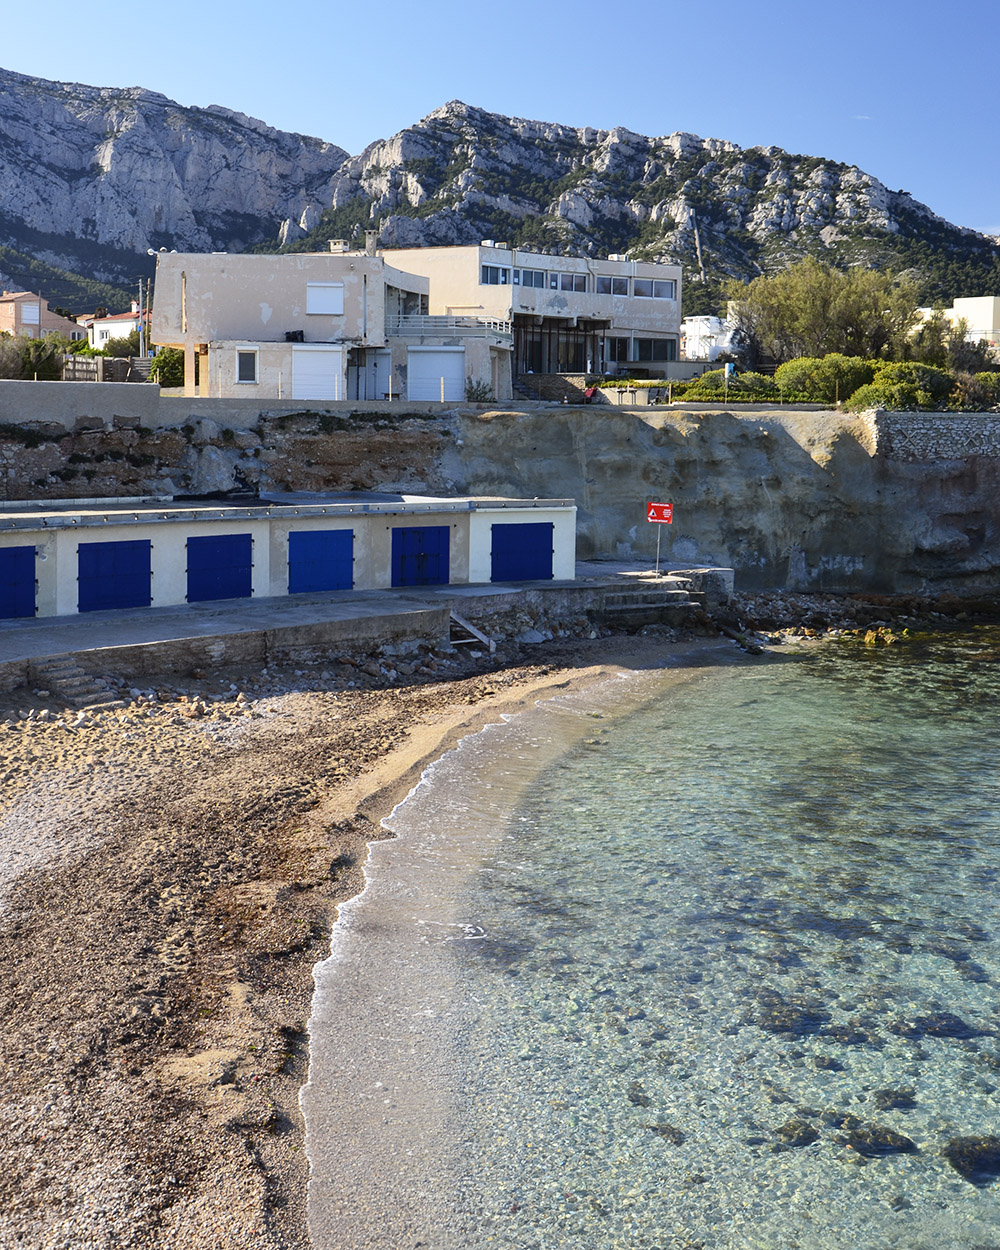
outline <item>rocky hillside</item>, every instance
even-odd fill
[[[452,102],[392,138],[373,143],[355,158],[328,142],[279,131],[223,107],[185,108],[153,92],[55,83],[0,70],[0,281],[39,289],[54,302],[74,303],[59,285],[69,271],[89,281],[121,283],[139,273],[149,247],[206,250],[324,247],[331,236],[355,237],[375,226],[382,246],[465,243],[491,237],[523,247],[590,255],[628,252],[639,257],[680,261],[687,271],[686,312],[717,296],[719,280],[773,271],[809,253],[838,265],[860,263],[914,270],[928,301],[1000,290],[1000,247],[994,239],[952,226],[919,203],[853,166],[682,133],[650,138],[620,128],[606,131],[511,118]],[[78,285],[76,306],[109,301]]]
[[[349,159],[333,181],[333,203],[317,229],[295,246],[312,247],[321,239],[378,225],[383,246],[467,243],[487,237],[525,247],[592,255],[627,251],[635,257],[682,262],[690,279],[747,278],[780,269],[810,253],[838,266],[860,263],[915,270],[928,299],[1000,289],[1000,250],[995,239],[950,225],[904,191],[892,191],[860,169],[820,158],[791,155],[776,147],[742,149],[732,142],[678,133],[652,139],[621,128],[605,131],[504,117],[452,101],[415,125]],[[696,290],[690,283],[685,292],[686,311]]]
[[[343,149],[321,140],[275,130],[260,121],[221,107],[185,108],[159,94],[136,88],[102,88],[48,81],[0,70],[0,242],[15,252],[0,257],[0,270],[17,268],[17,252],[48,265],[107,282],[130,281],[149,246],[196,250],[241,250],[277,237],[281,220],[291,217],[309,222],[309,206],[327,205],[332,199],[332,178],[348,155]]]

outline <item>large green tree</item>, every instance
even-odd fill
[[[760,277],[747,284],[731,281],[725,289],[731,304],[730,316],[739,332],[747,364],[754,365],[765,355],[784,362],[801,356],[822,357],[834,352],[849,356],[891,359],[902,354],[907,336],[918,320],[916,287],[885,273],[858,267],[842,272],[809,257],[777,275]]]

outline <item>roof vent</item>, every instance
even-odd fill
[[[483,239],[481,242],[481,246],[486,247],[494,247],[495,245],[494,240],[490,239]]]

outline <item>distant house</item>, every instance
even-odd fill
[[[987,342],[996,356],[1000,359],[1000,297],[991,296],[954,298],[952,308],[943,310],[944,317],[953,324],[962,318],[967,324],[966,340],[971,343]],[[925,320],[933,314],[933,308],[920,308],[919,312]]]
[[[134,331],[138,331],[140,327],[140,313],[138,301],[133,300],[130,311],[116,314],[89,317],[85,319],[87,330],[89,346],[98,350],[105,348],[112,339],[126,338]],[[149,314],[147,309],[146,318],[148,326]]]
[[[728,322],[716,316],[703,315],[684,318],[681,324],[682,355],[686,360],[713,362],[721,355],[735,352],[737,346],[735,332]]]
[[[357,251],[335,239],[329,252],[274,255],[158,254],[151,338],[156,345],[182,348],[185,354],[185,391],[194,393],[196,359],[200,358],[198,389],[205,395],[249,398],[462,400],[472,392],[508,400],[518,374],[620,372],[637,362],[652,368],[678,359],[681,269],[615,257],[604,261],[521,252],[500,245]]]
[[[42,337],[49,334],[60,334],[72,340],[85,338],[85,330],[75,321],[50,310],[46,299],[32,292],[11,292],[5,290],[0,297],[0,334],[8,334],[12,336]]]

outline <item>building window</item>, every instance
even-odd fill
[[[306,314],[335,315],[342,315],[344,311],[344,283],[317,283],[311,282],[307,284]]]
[[[611,362],[626,362],[629,358],[629,351],[630,341],[628,337],[611,336],[607,338],[606,343],[607,359]]]
[[[670,339],[642,339],[636,338],[635,343],[636,352],[635,359],[640,362],[667,361],[675,361],[677,357],[677,349],[676,340]]]
[[[635,278],[634,283],[634,294],[638,297],[676,299],[676,282],[672,280],[656,280]]]
[[[513,271],[515,284],[518,283],[524,287],[543,288],[546,286],[546,279],[545,271],[526,269],[520,270],[516,269]]]
[[[598,294],[618,296],[629,296],[629,279],[625,277],[615,277],[604,275],[596,277],[596,290]]]
[[[561,288],[563,291],[586,292],[587,288],[587,278],[585,274],[562,273],[561,278]]]
[[[486,285],[506,285],[510,283],[510,269],[503,267],[483,264],[481,268],[481,284]]]
[[[257,350],[252,350],[238,350],[236,354],[237,358],[236,379],[237,383],[258,383],[257,370],[258,355]]]

